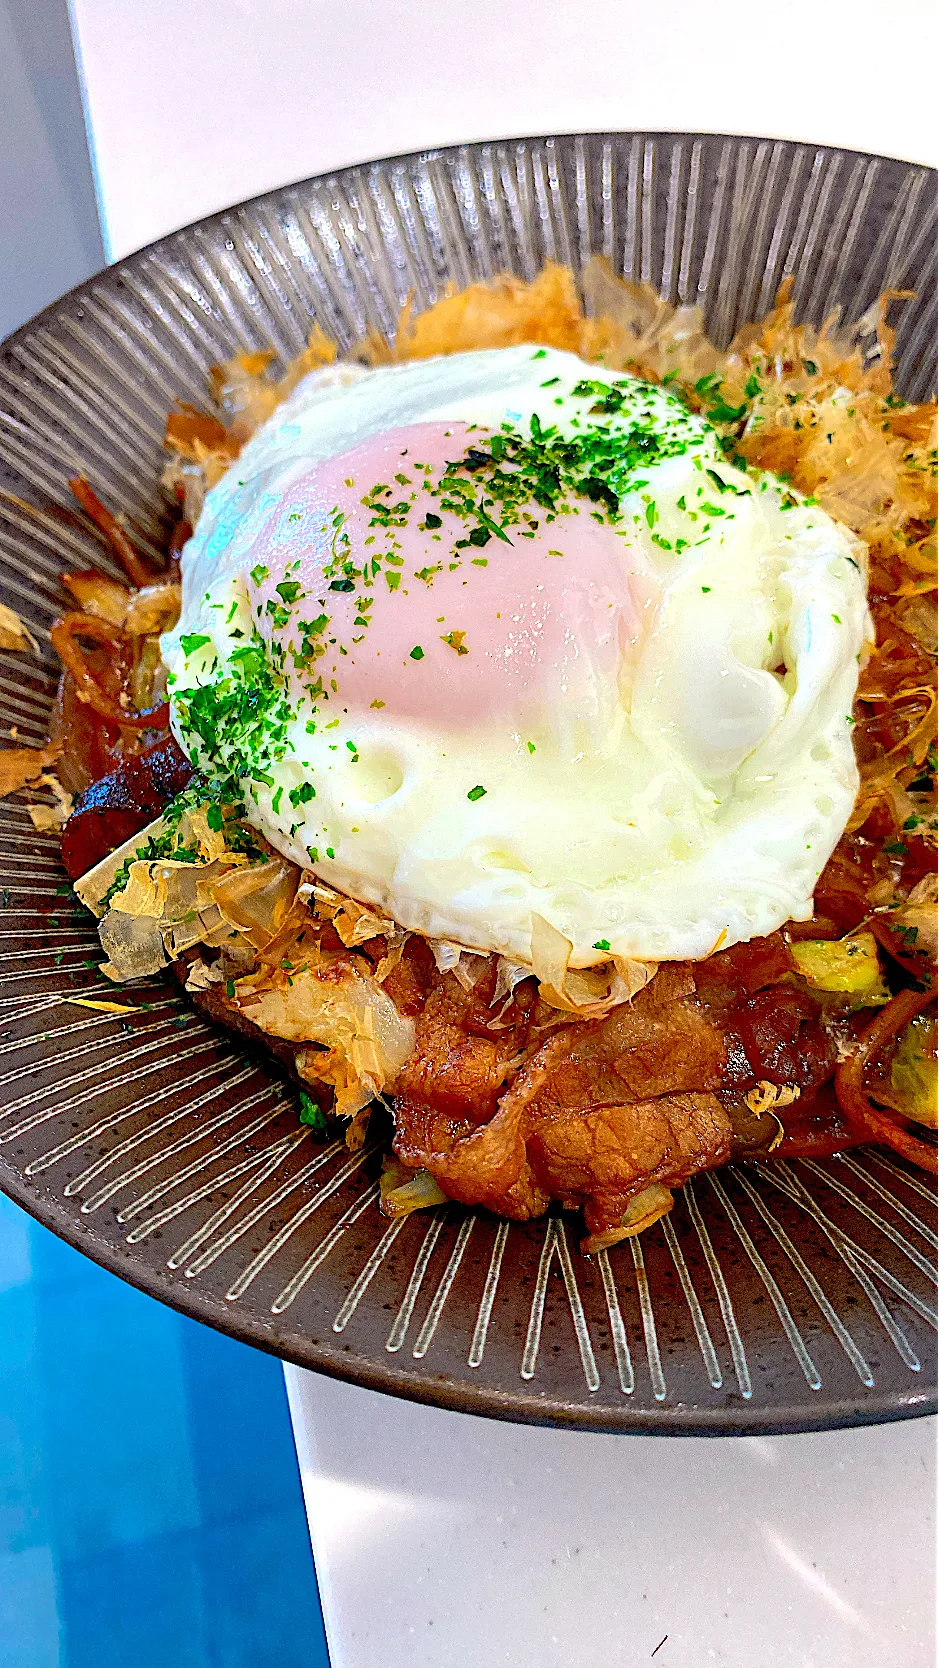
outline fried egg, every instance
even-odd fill
[[[692,960],[811,915],[813,885],[849,818],[859,782],[852,745],[852,703],[869,633],[864,548],[852,534],[776,478],[749,474],[728,461],[714,430],[671,391],[552,350],[521,345],[368,369],[346,364],[307,376],[210,493],[183,558],[183,609],[178,629],[163,639],[175,735],[192,758],[215,776],[237,779],[249,820],[284,856],[414,931],[527,962],[536,917],[569,939],[575,968],[619,956]]]

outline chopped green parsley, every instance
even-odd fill
[[[299,1123],[307,1126],[315,1133],[323,1135],[327,1134],[327,1121],[324,1113],[319,1104],[304,1091],[300,1091]]]
[[[204,633],[181,634],[180,643],[186,658],[211,642],[210,636]]]

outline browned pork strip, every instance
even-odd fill
[[[399,1078],[395,1100],[396,1152],[405,1164],[427,1168],[451,1196],[521,1220],[543,1211],[552,1197],[583,1206],[588,1226],[594,1233],[618,1223],[630,1199],[654,1181],[677,1186],[698,1170],[726,1162],[733,1130],[716,1095],[725,1056],[724,1036],[697,1001],[689,968],[668,966],[632,1002],[599,1021],[564,1025],[538,1044],[537,1030],[552,1020],[529,984],[521,987],[498,1033],[482,1007],[485,992],[464,993],[449,975],[428,1001],[418,1026],[416,1050]],[[504,1082],[532,1037],[509,1090]]]
[[[428,943],[414,934],[383,986],[401,1012],[416,1020],[415,1048],[392,1087],[396,1154],[408,1167],[427,1169],[450,1197],[521,1220],[539,1214],[556,1198],[571,1208],[582,1207],[589,1233],[601,1234],[617,1226],[631,1201],[653,1183],[677,1188],[697,1172],[725,1164],[737,1139],[724,1102],[738,1104],[748,1088],[765,1081],[804,1087],[797,1115],[811,1120],[815,1088],[832,1074],[834,1046],[820,1023],[818,1006],[790,981],[793,965],[787,941],[777,934],[699,964],[665,964],[633,1001],[592,1022],[573,1021],[541,1001],[533,979],[520,983],[509,999],[494,999],[495,963],[467,990],[453,973],[438,973]],[[274,1051],[295,1077],[297,1045],[266,1037],[217,984],[193,995],[198,1006]],[[385,952],[385,939],[362,944],[359,953],[377,966]],[[318,928],[324,948],[335,954],[343,948],[332,926]],[[824,1106],[826,1130],[831,1119],[830,1095]],[[324,1106],[333,1091],[323,1086]]]

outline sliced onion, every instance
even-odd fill
[[[62,583],[75,599],[81,611],[104,619],[119,627],[123,625],[131,598],[131,593],[128,587],[92,569],[62,574]]]
[[[158,636],[174,627],[178,620],[181,607],[181,587],[174,582],[145,586],[130,594],[122,623],[124,632],[131,636]]]
[[[581,1243],[581,1248],[587,1255],[610,1247],[628,1238],[635,1237],[671,1211],[674,1202],[671,1189],[654,1182],[633,1198],[622,1217],[619,1226],[585,1238]]]
[[[411,1170],[389,1155],[383,1161],[383,1168],[380,1183],[380,1207],[383,1214],[393,1219],[407,1215],[417,1210],[429,1208],[447,1202],[447,1196],[440,1188],[430,1171],[423,1169]]]

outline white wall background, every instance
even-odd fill
[[[104,258],[65,0],[0,0],[0,338],[102,265]]]
[[[721,131],[809,139],[923,161],[935,160],[933,100],[928,81],[913,66],[935,61],[936,9],[932,0],[750,0],[743,6],[693,0],[402,0],[70,0],[81,45],[109,253],[116,257],[191,219],[291,179],[372,157],[477,138],[611,128]]]

